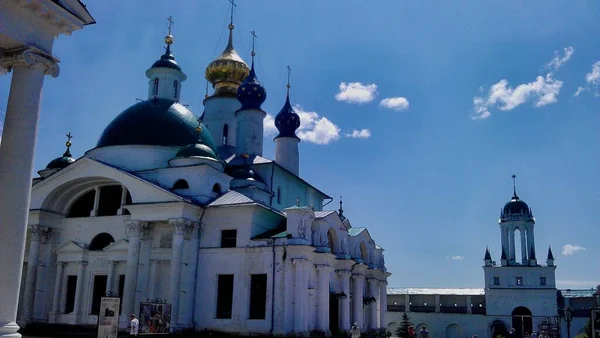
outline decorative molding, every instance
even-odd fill
[[[107,259],[103,258],[99,258],[92,263],[91,269],[94,271],[106,271],[109,269],[109,265],[113,263]]]
[[[45,235],[48,229],[48,228],[43,226],[37,225],[32,225],[28,226],[28,235],[30,239],[30,241],[41,241],[42,239]]]
[[[143,231],[148,231],[148,223],[149,222],[133,220],[135,221],[127,221],[125,222],[126,228],[126,233],[127,237],[139,237],[141,236]]]
[[[169,219],[169,224],[172,226],[173,230],[173,236],[186,236],[186,232],[189,232],[192,221],[185,218],[171,218],[173,219]]]
[[[303,263],[307,262],[307,259],[303,258],[292,258],[292,263],[295,265],[302,265]]]
[[[160,239],[160,243],[159,244],[160,248],[172,248],[173,234],[172,232],[168,232],[164,234],[163,234]]]
[[[332,266],[323,264],[316,264],[315,266],[318,271],[323,271],[327,272],[332,270],[333,268]]]
[[[12,2],[26,10],[36,17],[44,20],[47,24],[56,29],[57,35],[60,34],[70,35],[73,31],[81,29],[84,23],[78,16],[50,1],[16,0],[12,0]]]
[[[351,275],[351,271],[347,270],[336,270],[337,273],[341,276],[349,276]]]
[[[59,60],[53,56],[34,47],[28,47],[5,51],[4,52],[0,61],[0,67],[8,69],[9,72],[15,67],[43,67],[45,75],[50,75],[56,78],[60,74]]]

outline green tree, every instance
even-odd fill
[[[409,334],[409,327],[413,326],[408,315],[404,311],[403,315],[402,320],[400,327],[396,330],[396,335],[401,338],[412,338]]]
[[[586,324],[584,327],[583,332],[575,336],[575,338],[590,338],[592,337],[591,328],[591,323],[589,319],[586,323]]]

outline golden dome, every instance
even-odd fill
[[[208,65],[205,72],[205,77],[212,84],[215,91],[215,96],[236,96],[237,89],[249,74],[250,70],[247,64],[242,60],[233,47],[232,34],[234,24],[229,24],[229,39],[228,44],[222,54]]]

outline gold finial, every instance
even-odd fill
[[[231,4],[231,8],[230,21],[229,28],[231,31],[234,27],[233,22],[233,17],[234,7],[238,7],[237,6],[234,1],[235,0],[229,0],[229,1]]]
[[[290,79],[291,69],[289,65],[287,67],[287,74],[288,78],[286,88],[287,86],[287,94],[289,95],[291,85],[290,84]]]
[[[257,37],[255,31],[251,31],[252,37],[253,35],[252,42],[252,50],[251,54],[252,58],[252,62],[254,62],[254,56],[256,55],[255,50],[255,40]]]
[[[73,137],[69,131],[68,135],[67,133],[66,136],[68,139],[68,141],[66,143],[67,148],[70,148],[72,144],[71,141],[71,140]]]
[[[172,26],[174,22],[171,17],[170,15],[167,19],[168,23],[168,34],[165,38],[165,42],[167,45],[171,45],[173,42],[173,37],[171,33],[172,31]]]
[[[243,155],[242,153],[242,157],[246,159],[250,158],[249,157],[249,154],[248,153],[244,153]]]

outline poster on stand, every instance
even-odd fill
[[[118,332],[119,312],[120,302],[120,298],[112,297],[102,297],[100,304],[100,311],[98,317],[98,333],[97,338],[117,338]]]
[[[600,338],[600,309],[593,309],[591,312],[591,316],[590,320],[592,328],[592,334],[593,338]]]
[[[140,304],[139,327],[139,335],[166,334],[170,334],[171,307],[172,307],[170,303],[153,303],[147,302]]]

